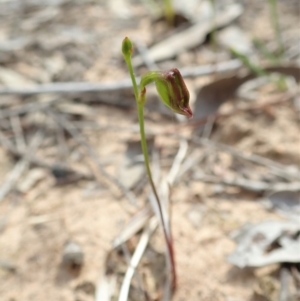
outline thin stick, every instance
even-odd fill
[[[137,265],[135,268],[134,274],[133,272],[132,278],[135,277],[135,279],[137,282],[139,293],[144,297],[143,300],[145,301],[146,293],[143,282],[141,276],[137,270],[136,272],[136,270]],[[127,270],[131,268],[131,255],[126,244],[124,243],[120,245],[123,252],[124,256],[128,266],[128,268]],[[131,281],[128,282],[129,286],[130,286]],[[147,225],[147,228],[149,228],[149,225]],[[125,276],[124,278],[126,278],[126,273]],[[129,288],[128,286],[128,290],[129,292]],[[121,297],[121,293],[120,296],[118,297]],[[122,280],[125,281],[125,280],[126,279]],[[141,299],[140,301],[142,301]]]
[[[167,219],[168,230],[171,236],[171,231],[170,222],[171,218],[170,207],[168,203],[170,198],[170,188],[174,183],[179,172],[181,164],[186,156],[188,148],[188,144],[186,140],[185,139],[181,139],[179,148],[172,165],[165,179],[163,180],[160,188],[161,188],[162,193],[165,204],[165,206],[169,212],[170,219]]]

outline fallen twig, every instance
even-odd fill
[[[0,95],[32,95],[48,93],[70,94],[74,94],[92,92],[104,92],[121,91],[125,89],[130,89],[132,86],[130,78],[116,82],[108,83],[73,82],[65,82],[67,83],[60,82],[37,85],[29,87],[12,88],[8,88],[4,87],[0,88]],[[224,62],[216,64],[212,65],[212,64],[202,66],[181,68],[181,72],[182,76],[187,77],[195,77],[200,76],[209,75],[216,72],[220,73],[225,72],[236,70],[241,67],[241,63],[237,60],[232,60]],[[140,78],[137,78],[137,81],[140,81]]]

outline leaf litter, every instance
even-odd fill
[[[124,36],[131,35],[145,43],[144,54],[161,69],[177,67],[189,78],[189,87],[195,98],[194,109],[195,119],[188,123],[179,122],[162,112],[159,106],[148,106],[147,127],[151,135],[157,177],[170,208],[179,280],[178,288],[173,300],[252,300],[289,300],[299,295],[299,233],[299,113],[296,108],[299,96],[288,84],[285,92],[269,80],[253,88],[242,88],[257,76],[249,66],[258,65],[270,73],[276,72],[293,78],[297,88],[299,81],[299,32],[291,30],[299,18],[296,1],[278,1],[285,51],[275,66],[266,53],[271,52],[278,56],[267,4],[256,0],[246,6],[234,1],[216,1],[215,25],[210,1],[195,1],[183,10],[177,2],[176,8],[187,20],[184,26],[172,29],[162,20],[154,22],[144,2],[120,1],[107,4],[90,1],[51,1],[25,1],[23,12],[15,1],[0,1],[0,54],[1,69],[0,76],[0,187],[5,193],[0,205],[0,263],[0,296],[6,300],[63,300],[117,300],[125,275],[132,272],[130,262],[150,224],[152,212],[147,205],[148,190],[143,178],[143,170],[138,170],[135,180],[131,175],[133,167],[139,164],[137,149],[130,143],[136,139],[136,118],[130,104],[133,100],[125,69],[121,62],[119,47]],[[125,285],[129,291],[128,300],[157,300],[161,298],[165,281],[165,258],[160,230],[148,237],[144,251],[131,282]],[[84,259],[78,273],[61,270],[61,260],[67,242],[76,242]],[[236,50],[247,55],[251,65],[232,57],[228,36],[241,45]],[[233,271],[241,278],[249,266],[256,269],[245,283],[233,281],[229,276],[234,265],[241,267]],[[45,131],[41,143],[33,153],[28,146],[38,129]],[[26,168],[12,181],[7,180],[21,161],[26,161]],[[252,36],[264,42],[268,51],[256,47]],[[214,25],[218,27],[215,47],[210,40]],[[147,65],[140,53],[136,53],[137,65]],[[230,234],[233,230],[240,234],[235,246]],[[277,274],[268,269],[260,277],[262,266],[275,267]],[[12,263],[13,269],[5,268],[5,262]],[[282,184],[294,190],[281,190]],[[252,189],[254,183],[264,189]],[[135,70],[139,76],[144,67]]]

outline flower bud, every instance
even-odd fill
[[[124,57],[126,58],[130,57],[133,51],[133,46],[131,40],[127,37],[125,37],[122,43],[122,52]]]
[[[178,69],[174,68],[167,71],[151,71],[142,76],[140,86],[140,97],[141,101],[144,101],[146,91],[145,86],[153,81],[155,83],[158,93],[165,105],[167,106],[175,112],[184,115],[188,117],[192,117],[193,115],[189,105],[189,92],[181,75]]]

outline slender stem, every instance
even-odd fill
[[[139,91],[134,74],[130,56],[124,57],[125,61],[127,65],[131,78],[133,86],[134,93],[136,100],[138,112],[138,117],[140,130],[141,144],[143,154],[144,158],[144,162],[149,181],[158,207],[159,214],[161,221],[164,235],[170,260],[171,271],[172,277],[171,284],[173,292],[176,288],[177,277],[176,276],[175,259],[172,238],[171,233],[168,235],[165,224],[162,207],[153,179],[149,161],[149,157],[147,144],[146,139],[144,121],[144,103],[139,97]]]
[[[167,244],[167,248],[171,262],[172,284],[172,289],[175,290],[177,281],[176,278],[175,260],[171,232],[169,236],[165,226],[165,221],[163,216],[163,212],[160,200],[153,180],[150,166],[149,161],[149,157],[146,139],[145,132],[144,122],[143,103],[137,101],[138,109],[138,116],[140,128],[141,144],[142,149],[143,153],[146,170],[151,187],[156,200],[157,205],[159,210],[159,214],[162,222],[164,236]]]
[[[145,132],[144,121],[143,104],[139,103],[138,104],[138,114],[140,129],[141,142],[142,152],[143,150],[144,159],[146,170],[149,180],[150,184],[154,194],[158,204],[159,203],[160,203],[159,197],[157,192],[156,189],[155,185],[153,181],[151,170],[149,162],[149,156],[147,146],[146,137]]]
[[[124,57],[125,61],[129,71],[131,79],[133,86],[134,93],[137,104],[138,106],[139,100],[139,95],[138,97],[139,92],[138,91],[138,87],[136,82],[136,78],[135,78],[133,69],[131,61],[131,58]]]

